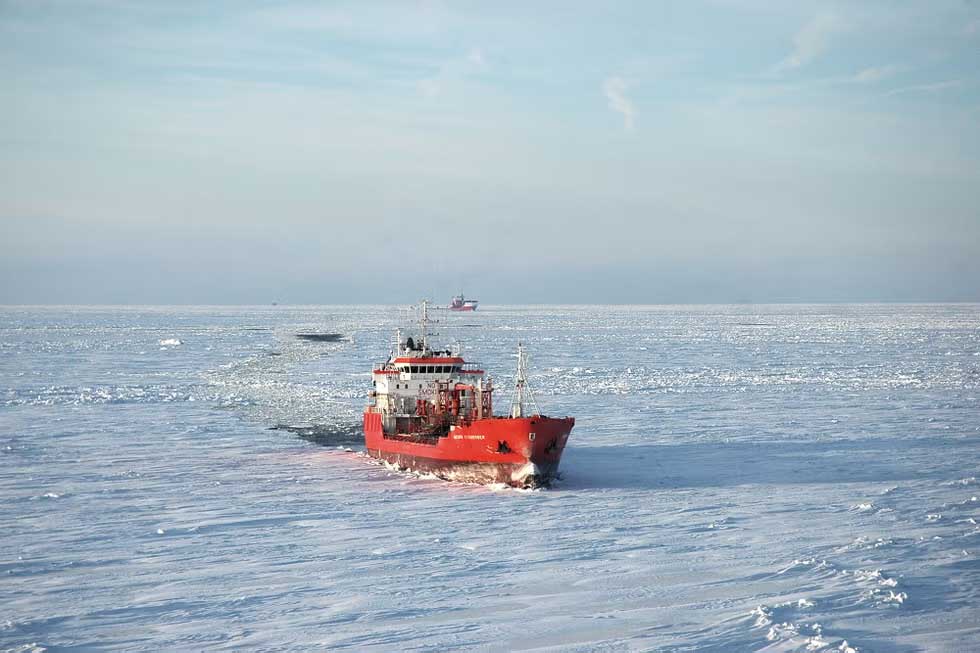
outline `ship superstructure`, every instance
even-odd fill
[[[436,349],[430,347],[428,301],[420,304],[419,334],[405,338],[397,331],[389,359],[373,370],[372,402],[364,411],[365,440],[368,454],[403,468],[432,473],[446,479],[485,483],[498,482],[516,486],[534,486],[548,483],[556,476],[561,456],[575,418],[552,418],[540,414],[527,381],[527,357],[523,346],[518,346],[518,368],[511,410],[507,416],[493,416],[495,387],[484,371],[466,363],[458,348]]]

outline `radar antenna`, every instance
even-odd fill
[[[518,359],[515,387],[511,408],[511,418],[518,418],[529,416],[540,415],[536,401],[527,380],[527,354],[523,344],[519,342],[517,355]]]

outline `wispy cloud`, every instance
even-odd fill
[[[264,26],[279,29],[310,31],[351,31],[356,25],[355,16],[349,10],[334,8],[284,7],[280,6],[257,10],[248,15],[249,19]]]
[[[448,84],[487,70],[489,66],[482,50],[474,47],[469,50],[465,56],[451,59],[442,63],[435,74],[417,82],[417,87],[422,94],[428,97],[434,97],[440,95]]]
[[[892,65],[884,65],[865,68],[857,73],[852,77],[852,81],[862,83],[874,83],[893,76],[899,71],[899,67]]]
[[[628,130],[633,130],[636,112],[633,103],[625,94],[628,87],[627,81],[618,76],[612,76],[604,80],[602,87],[609,106],[612,110],[623,115],[624,121],[624,127]]]
[[[334,6],[342,3],[310,3],[306,5],[291,3],[269,3],[261,8],[244,14],[245,22],[271,31],[300,34],[317,33],[327,36],[339,36],[351,42],[372,43],[380,40],[389,44],[418,44],[435,38],[449,26],[451,14],[443,10],[435,3],[350,3],[346,6]]]
[[[471,49],[466,58],[467,62],[479,68],[483,68],[486,67],[486,62],[482,51],[478,48]]]
[[[962,79],[954,79],[934,83],[914,85],[891,90],[883,95],[887,97],[911,93],[933,93],[961,87],[965,84]]]
[[[832,35],[843,27],[842,20],[834,13],[823,13],[814,17],[797,32],[793,39],[794,48],[791,54],[777,64],[775,71],[779,72],[795,69],[804,66],[812,61],[825,51]]]

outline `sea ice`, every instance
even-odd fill
[[[980,377],[962,353],[980,350],[978,305],[792,306],[494,308],[482,315],[488,328],[467,334],[468,356],[497,377],[497,409],[506,410],[513,348],[519,338],[532,348],[532,382],[546,413],[577,416],[555,489],[534,492],[450,483],[387,469],[337,446],[362,451],[359,418],[371,382],[364,375],[385,354],[398,314],[389,307],[0,308],[0,482],[5,518],[0,603],[12,628],[0,627],[0,651],[41,644],[52,649],[539,650],[719,650],[742,651],[972,650],[979,638],[980,566],[976,565],[978,436],[976,419]],[[146,350],[148,333],[168,350],[177,332],[195,345],[172,357]],[[297,332],[341,332],[350,339],[315,346],[293,337]],[[438,330],[451,340],[454,320],[449,315]],[[528,619],[535,606],[546,606],[546,617]]]

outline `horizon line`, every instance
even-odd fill
[[[794,300],[755,302],[747,301],[725,302],[683,302],[637,303],[559,302],[537,302],[502,304],[481,304],[481,308],[488,307],[527,307],[531,306],[574,307],[591,307],[595,306],[616,307],[693,306],[773,306],[798,305],[980,305],[980,299],[975,300],[876,300],[860,301],[838,300]],[[418,302],[345,302],[323,303],[302,302],[296,303],[4,303],[0,302],[0,308],[173,308],[234,307],[267,308],[345,306],[355,307],[368,306],[388,306],[397,307],[410,306]],[[437,310],[450,310],[447,306],[440,305],[431,307]]]

